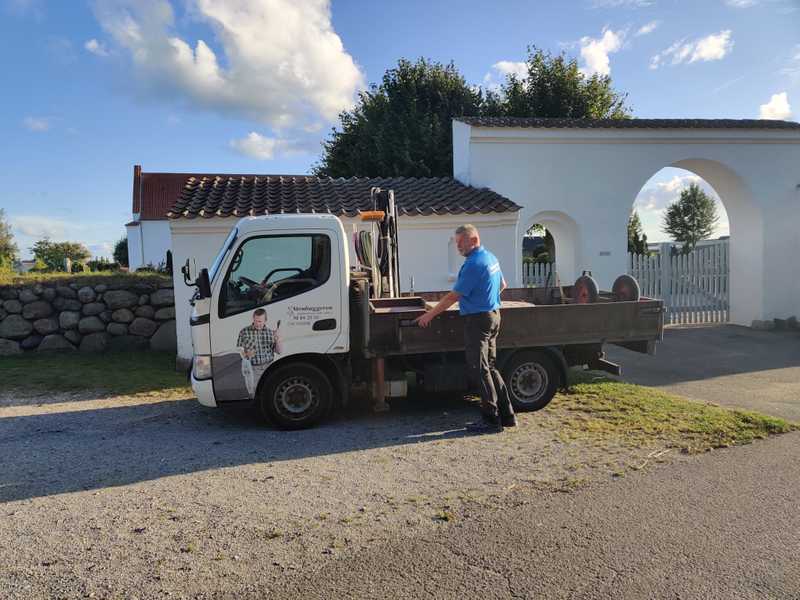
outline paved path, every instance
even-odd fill
[[[706,400],[723,405],[754,410],[800,422],[800,332],[767,332],[731,325],[705,327],[670,327],[666,329],[664,341],[658,345],[656,357],[644,355],[609,345],[605,347],[611,361],[622,363],[624,380],[656,387],[697,400]]]
[[[364,552],[347,555],[319,570],[291,576],[270,592],[281,597],[326,598],[548,598],[616,599],[665,598],[697,599],[800,598],[800,515],[796,483],[800,478],[800,433],[793,433],[752,445],[698,456],[615,482],[596,485],[571,494],[541,494],[528,497],[525,503],[501,514],[477,515],[472,520],[443,529],[439,534],[420,539],[390,542]]]

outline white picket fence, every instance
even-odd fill
[[[628,272],[638,280],[643,296],[663,299],[667,310],[666,324],[691,324],[728,322],[729,315],[729,242],[723,242],[700,246],[690,253],[671,256],[669,244],[662,244],[658,253],[651,256],[629,254]]]
[[[556,286],[556,267],[555,263],[523,263],[523,284],[527,287],[541,287],[547,285]]]

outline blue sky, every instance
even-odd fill
[[[800,0],[606,0],[482,2],[475,1],[237,0],[0,0],[0,34],[3,62],[0,163],[5,175],[0,201],[23,253],[42,235],[84,242],[97,255],[106,255],[130,218],[132,166],[140,163],[145,171],[306,173],[319,156],[319,144],[358,89],[375,81],[401,57],[454,61],[471,84],[494,85],[523,58],[528,44],[575,55],[586,72],[609,71],[616,88],[626,93],[637,118],[800,118]],[[666,168],[647,183],[636,201],[651,241],[665,238],[658,228],[663,209],[688,181],[688,173]],[[718,233],[726,233],[727,221],[723,219]]]

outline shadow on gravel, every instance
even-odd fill
[[[244,407],[224,410],[203,408],[194,399],[30,416],[0,418],[0,503],[70,492],[119,486],[164,477],[246,464],[275,462],[382,447],[420,443],[472,435],[463,430],[466,423],[475,420],[479,411],[461,399],[448,398],[416,403],[410,401],[398,402],[389,413],[374,415],[363,408],[349,408],[344,414],[313,429],[300,431],[279,431],[261,423],[252,410]]]

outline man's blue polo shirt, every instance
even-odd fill
[[[480,245],[468,254],[459,272],[458,278],[453,289],[460,294],[459,302],[460,314],[465,315],[491,311],[500,308],[500,294],[503,277],[498,260],[493,254]]]

